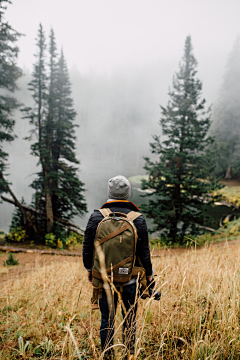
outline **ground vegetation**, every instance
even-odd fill
[[[157,275],[156,288],[162,292],[161,302],[137,299],[139,304],[137,318],[137,338],[134,359],[175,359],[196,360],[209,358],[222,360],[238,358],[240,350],[239,329],[239,267],[240,262],[239,243],[232,245],[226,242],[221,245],[207,246],[199,250],[194,246],[190,249],[178,253],[170,250],[163,250],[162,256],[153,259],[153,266]],[[42,256],[35,257],[32,264],[25,267],[24,274],[14,277],[4,274],[5,283],[1,284],[0,313],[0,327],[1,331],[0,354],[2,358],[15,359],[61,358],[100,359],[100,342],[99,338],[100,312],[91,312],[91,286],[88,282],[84,267],[79,259],[73,258],[50,257],[45,255],[46,260],[42,261]],[[115,349],[120,360],[122,347],[121,334],[122,318],[118,307],[116,322]],[[0,270],[11,271],[1,263]],[[19,263],[21,268],[21,254],[19,254]]]

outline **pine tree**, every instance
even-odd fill
[[[54,175],[53,188],[53,206],[54,216],[69,219],[76,215],[81,215],[85,213],[87,209],[82,193],[84,184],[79,179],[77,174],[79,161],[77,159],[75,153],[75,140],[76,142],[75,129],[76,125],[74,122],[76,116],[76,112],[73,108],[73,101],[71,97],[71,86],[67,66],[64,58],[63,51],[61,51],[58,67],[57,87],[58,85],[57,98],[58,105],[57,108],[57,115],[55,123],[52,153]]]
[[[221,87],[218,101],[214,108],[213,117],[213,122],[211,131],[216,140],[215,145],[218,154],[217,165],[215,170],[217,174],[225,176],[225,178],[230,179],[234,173],[240,175],[240,145],[239,141],[240,135],[240,103],[239,99],[240,89],[240,37],[238,37],[227,62],[227,67],[222,86]]]
[[[168,91],[170,99],[166,107],[161,107],[161,117],[160,122],[163,138],[161,142],[159,136],[154,136],[154,142],[150,144],[152,153],[157,155],[156,162],[145,157],[146,163],[145,168],[149,175],[149,181],[143,181],[143,189],[151,189],[149,204],[143,205],[143,211],[153,219],[155,226],[153,230],[158,232],[163,241],[171,243],[183,243],[185,238],[186,234],[196,235],[199,231],[199,225],[203,225],[205,216],[204,207],[214,201],[214,197],[209,196],[210,191],[218,187],[217,182],[210,176],[214,167],[214,159],[208,147],[212,140],[207,134],[210,126],[210,109],[204,110],[205,100],[201,99],[202,83],[196,77],[196,70],[197,62],[193,54],[190,35],[185,40],[184,56],[179,66],[179,72],[173,77],[173,90]]]
[[[17,87],[16,80],[23,74],[17,64],[17,58],[19,50],[15,43],[21,35],[13,29],[9,24],[10,23],[4,21],[4,12],[6,8],[3,3],[12,3],[8,0],[0,0],[0,87],[1,91],[0,100],[0,192],[7,191],[7,187],[8,183],[4,177],[7,165],[6,163],[8,155],[3,148],[4,142],[10,142],[14,140],[15,136],[13,132],[15,122],[12,116],[12,112],[19,105],[16,98],[11,95]]]
[[[44,32],[41,24],[40,24],[36,41],[37,51],[35,55],[36,59],[36,62],[33,66],[32,80],[29,84],[29,90],[31,91],[34,102],[34,107],[24,108],[23,110],[25,114],[24,118],[29,119],[30,123],[33,127],[29,137],[25,138],[31,141],[35,139],[36,140],[31,146],[32,154],[38,158],[38,165],[40,166],[40,170],[37,175],[37,178],[32,182],[31,187],[35,190],[34,199],[34,205],[37,210],[45,211],[45,198],[44,193],[45,165],[47,154],[46,155],[45,136],[45,125],[47,120],[48,108],[48,80],[46,68],[46,41]],[[43,226],[43,221],[38,219],[37,225],[41,227]]]
[[[57,98],[57,52],[55,38],[54,34],[53,29],[51,29],[50,38],[50,42],[49,53],[50,57],[49,66],[49,82],[48,105],[48,114],[46,123],[45,128],[45,133],[46,155],[45,161],[44,186],[45,192],[46,210],[47,220],[48,218],[47,227],[47,232],[50,233],[54,223],[53,200],[53,189],[56,181],[54,175],[52,151],[54,139],[54,135],[56,118],[57,114],[56,112],[58,99]]]
[[[46,64],[45,54],[46,48],[44,33],[40,24],[37,43],[37,62],[34,67],[33,78],[29,88],[32,93],[36,106],[37,107],[25,109],[26,116],[34,126],[33,133],[37,133],[37,141],[32,146],[33,155],[38,156],[41,169],[36,178],[31,185],[35,189],[34,200],[34,204],[37,209],[45,212],[47,220],[44,226],[44,231],[48,233],[52,232],[58,225],[54,223],[58,218],[69,220],[75,215],[83,215],[86,211],[86,205],[83,195],[83,184],[79,179],[77,175],[77,165],[79,163],[75,155],[75,126],[74,122],[76,114],[73,108],[73,102],[71,98],[71,87],[63,52],[58,60],[55,37],[52,29],[50,35],[49,57],[48,68]],[[43,220],[38,220],[39,227],[43,228]]]

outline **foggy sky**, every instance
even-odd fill
[[[21,50],[19,57],[19,66],[31,68],[34,60],[34,45],[38,27],[41,21],[48,37],[51,26],[54,29],[58,45],[63,47],[69,68],[75,65],[81,73],[87,72],[110,73],[117,68],[141,67],[153,64],[170,62],[172,66],[171,72],[176,71],[176,67],[182,54],[184,41],[187,35],[191,35],[194,48],[194,52],[199,64],[199,74],[205,85],[206,97],[211,96],[210,101],[213,101],[212,94],[218,88],[219,82],[218,77],[226,63],[227,57],[240,30],[239,22],[240,0],[170,0],[166,1],[160,0],[71,0],[67,1],[59,0],[13,0],[13,4],[8,6],[6,17],[14,28],[26,35],[18,42]]]

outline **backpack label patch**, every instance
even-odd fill
[[[128,270],[130,269],[126,268],[119,268],[119,274],[124,275],[128,275]]]

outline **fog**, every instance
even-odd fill
[[[19,100],[26,105],[31,105],[31,97],[27,87],[34,62],[35,44],[39,23],[42,23],[47,39],[52,26],[54,30],[59,52],[62,45],[70,72],[73,99],[77,113],[76,122],[80,127],[76,129],[77,141],[77,157],[81,162],[79,176],[85,184],[89,214],[81,219],[76,217],[75,222],[85,228],[88,217],[92,210],[99,207],[106,200],[107,180],[117,174],[128,176],[143,174],[144,156],[150,156],[149,143],[153,134],[160,134],[160,127],[158,123],[160,116],[160,105],[166,105],[173,75],[178,69],[178,65],[183,53],[184,42],[187,35],[191,34],[195,57],[198,62],[198,77],[203,81],[203,93],[208,105],[214,104],[217,98],[228,56],[239,33],[239,22],[240,4],[239,0],[203,0],[199,1],[177,0],[165,2],[158,0],[87,0],[70,0],[66,3],[61,0],[42,1],[32,0],[18,0],[9,5],[6,14],[6,18],[14,29],[26,35],[17,42],[20,49],[18,62],[25,74],[19,81],[20,90],[16,93]],[[30,143],[22,138],[28,135],[30,128],[27,120],[21,119],[22,114],[17,110],[14,114],[18,138],[11,144],[6,144],[6,149],[9,153],[9,179],[18,198],[24,197],[26,202],[30,204],[32,192],[29,186],[37,169],[36,158],[30,155]],[[4,203],[0,205],[0,228],[7,232],[11,221],[12,205]]]

